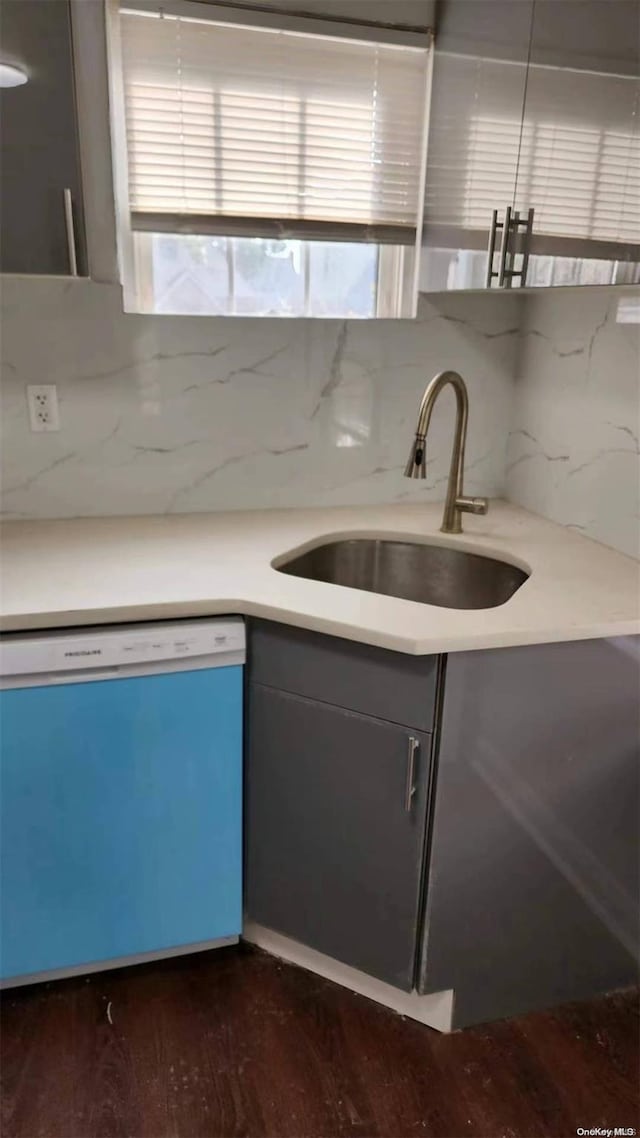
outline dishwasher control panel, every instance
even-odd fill
[[[0,676],[7,677],[66,671],[85,671],[89,669],[115,669],[158,662],[245,653],[245,628],[242,618],[212,618],[192,621],[171,621],[148,624],[95,628],[89,630],[7,635],[0,640]]]

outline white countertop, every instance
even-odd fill
[[[407,505],[66,520],[9,522],[2,526],[1,629],[10,631],[232,613],[258,616],[412,654],[421,654],[623,635],[640,633],[640,566],[634,560],[514,506],[494,500],[487,517],[464,516],[465,533],[457,537],[439,534],[442,504]],[[328,536],[398,536],[496,555],[530,570],[532,575],[505,605],[483,610],[452,610],[284,575],[271,568],[272,560]]]

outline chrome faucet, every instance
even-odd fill
[[[457,414],[451,462],[441,532],[458,534],[462,532],[461,517],[463,512],[485,515],[488,510],[488,499],[480,497],[465,497],[463,489],[464,461],[468,416],[468,394],[465,382],[459,374],[453,371],[443,371],[435,376],[426,387],[420,405],[415,438],[404,473],[407,478],[426,478],[426,438],[434,405],[439,394],[449,384],[453,387],[456,396]]]

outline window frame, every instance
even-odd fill
[[[206,16],[202,12],[202,4],[182,0],[125,0],[104,0],[106,16],[107,65],[112,171],[115,200],[115,230],[120,282],[123,288],[124,310],[133,313],[153,313],[149,303],[151,294],[150,269],[135,240],[138,231],[220,235],[271,236],[270,232],[259,232],[262,223],[257,219],[254,231],[249,233],[250,221],[234,234],[233,225],[215,224],[221,220],[176,215],[174,228],[154,229],[152,219],[133,228],[128,189],[126,132],[119,22],[120,10],[157,12],[160,6],[168,14],[186,17],[206,23],[221,22],[362,40],[400,46],[419,47],[426,51],[425,86],[425,126],[418,201],[424,202],[429,111],[433,68],[433,32],[430,26],[421,31],[349,21],[342,21],[254,9],[238,9],[207,3]],[[391,233],[382,241],[371,242],[379,251],[376,287],[376,313],[370,319],[416,318],[424,209],[418,208],[415,241],[405,247],[389,244]],[[347,242],[361,232],[361,226],[333,223],[331,227],[336,236]],[[286,233],[286,225],[274,223],[272,235],[306,240],[298,234]],[[308,240],[321,241],[325,223],[310,226]],[[305,302],[305,317],[340,319],[313,315]],[[411,311],[407,310],[406,297],[411,297]],[[141,304],[141,287],[146,300]],[[237,320],[244,316],[230,313]],[[82,5],[84,0],[71,0]]]

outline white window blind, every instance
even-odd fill
[[[579,256],[627,254],[640,240],[640,84],[632,78],[531,65],[529,69],[523,117],[525,67],[496,61],[450,56],[436,74],[425,200],[425,227],[430,243],[462,240],[466,248],[484,248],[492,211],[513,203],[521,210],[535,208],[533,249]]]
[[[122,10],[121,27],[130,211],[133,229],[291,237],[414,244],[420,216],[428,50],[165,16],[160,17]]]

